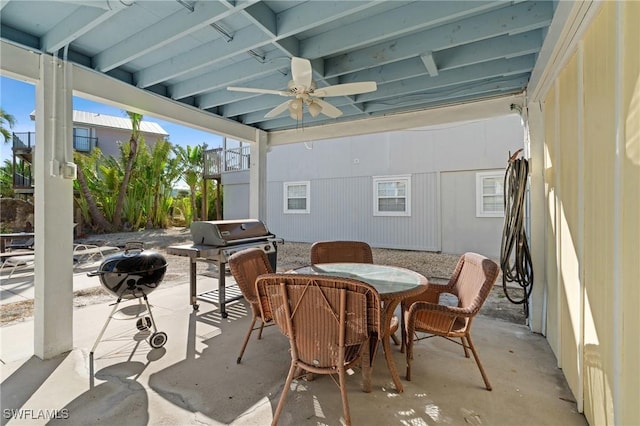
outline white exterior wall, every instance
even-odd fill
[[[332,139],[273,147],[267,157],[267,225],[272,232],[288,241],[309,242],[326,239],[352,239],[365,241],[375,247],[435,251],[459,254],[468,251],[476,251],[492,257],[499,257],[503,218],[476,218],[476,172],[497,170],[504,174],[509,155],[525,145],[520,116],[512,115],[471,122],[455,123],[425,128]],[[373,176],[411,175],[411,217],[381,217],[373,215]],[[249,217],[247,205],[248,181],[236,173],[223,174],[224,196],[224,214],[226,219]],[[285,214],[283,207],[283,183],[310,181],[310,214]]]

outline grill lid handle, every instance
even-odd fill
[[[141,252],[144,251],[144,242],[138,241],[130,241],[125,244],[124,251],[126,255],[129,251],[137,251]]]

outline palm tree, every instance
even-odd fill
[[[199,146],[192,147],[188,146],[185,148],[181,146],[175,146],[175,152],[181,165],[183,179],[190,189],[190,197],[193,220],[197,220],[198,217],[196,203],[196,192],[199,183],[203,176],[204,158],[203,148]]]
[[[13,183],[13,177],[14,169],[13,164],[9,159],[5,159],[2,166],[0,168],[0,196],[9,198],[14,196]]]
[[[113,225],[115,229],[121,229],[122,225],[122,215],[127,194],[128,185],[131,178],[131,174],[138,150],[138,144],[140,137],[140,125],[143,116],[137,113],[126,111],[131,121],[132,127],[132,131],[129,143],[128,152],[123,179],[120,186],[113,217]]]
[[[81,194],[81,198],[77,199],[78,203],[91,219],[91,223],[96,227],[98,231],[112,231],[112,225],[107,219],[99,207],[95,197],[90,187],[90,183],[87,175],[92,176],[101,155],[99,148],[95,148],[90,157],[76,152],[74,153],[75,161],[77,165],[77,179],[74,184]]]
[[[12,135],[10,129],[14,126],[16,121],[13,115],[6,113],[0,106],[0,132],[4,139],[4,143],[8,143],[12,139]],[[8,127],[7,129],[5,126],[5,122]]]

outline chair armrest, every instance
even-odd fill
[[[450,285],[442,285],[429,283],[423,292],[415,296],[407,298],[402,301],[402,305],[406,311],[413,303],[420,302],[428,302],[434,304],[439,304],[439,298],[442,293],[450,293]]]
[[[407,315],[408,333],[411,334],[415,331],[416,318],[419,314],[420,330],[436,334],[446,334],[451,331],[455,323],[456,319],[473,317],[476,313],[468,309],[426,302],[415,302],[409,307]]]

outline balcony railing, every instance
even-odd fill
[[[248,145],[243,147],[228,149],[218,148],[210,150],[206,150],[204,154],[205,163],[204,168],[204,178],[214,178],[219,176],[223,172],[248,170],[250,167],[250,146]]]
[[[35,132],[22,132],[20,133],[13,133],[13,147],[14,151],[27,150],[35,147],[36,140],[36,136]],[[99,138],[75,135],[73,138],[73,149],[82,152],[90,152],[97,144]]]
[[[21,132],[19,133],[13,133],[13,150],[21,150],[30,149],[35,146],[35,132]]]

